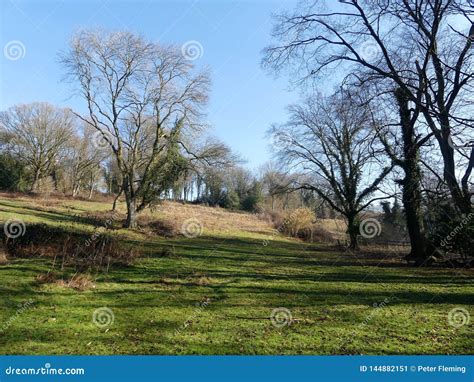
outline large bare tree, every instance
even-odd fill
[[[368,108],[357,108],[346,92],[341,92],[327,98],[310,98],[304,104],[290,106],[290,119],[288,123],[273,127],[271,131],[280,147],[279,155],[288,167],[302,175],[299,180],[295,181],[294,187],[314,191],[318,196],[346,218],[348,225],[348,232],[350,240],[350,248],[357,249],[358,243],[360,213],[373,202],[387,197],[381,194],[376,195],[376,191],[380,191],[381,184],[392,168],[391,163],[384,163],[383,149],[376,145],[371,127],[371,122]]]
[[[164,46],[146,41],[142,37],[126,32],[106,32],[95,30],[84,30],[73,36],[69,51],[63,55],[63,61],[68,70],[69,76],[79,84],[79,93],[86,102],[88,110],[88,116],[78,116],[96,129],[98,146],[107,146],[115,158],[123,180],[122,188],[126,199],[127,213],[126,227],[135,227],[137,213],[148,205],[153,199],[150,195],[161,193],[160,181],[169,179],[164,175],[168,170],[168,176],[178,176],[177,171],[184,168],[181,164],[174,166],[173,161],[182,162],[181,154],[193,156],[186,142],[193,141],[190,137],[202,128],[201,119],[208,92],[209,78],[206,72],[197,72],[176,47]]]
[[[31,191],[38,192],[41,180],[50,175],[61,153],[65,150],[67,142],[72,138],[74,130],[74,115],[68,110],[55,107],[47,103],[32,103],[12,107],[8,110],[0,113],[0,126],[3,131],[5,142],[9,149],[27,164],[32,176]]]

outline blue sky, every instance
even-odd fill
[[[208,65],[211,70],[213,83],[207,118],[213,127],[211,134],[221,139],[247,160],[250,167],[256,168],[271,158],[268,141],[265,137],[265,132],[272,123],[284,121],[286,117],[285,106],[297,99],[297,95],[288,91],[288,78],[277,79],[260,68],[261,51],[271,40],[272,14],[281,10],[294,7],[294,1],[265,0],[243,1],[167,1],[151,0],[147,1],[77,0],[50,1],[38,0],[21,1],[17,0],[1,0],[1,14],[0,41],[3,51],[0,76],[0,109],[3,110],[15,104],[42,101],[65,106],[84,112],[84,104],[81,99],[71,98],[71,85],[63,82],[64,71],[58,61],[59,52],[66,49],[70,37],[77,29],[102,27],[112,30],[126,30],[138,32],[154,41],[180,45],[191,40],[197,40],[203,47],[202,57],[195,61],[197,66]],[[6,59],[5,52],[16,41],[21,43],[19,60]]]

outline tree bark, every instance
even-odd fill
[[[35,193],[38,191],[39,187],[40,174],[40,170],[38,168],[36,171],[35,169],[34,177],[31,189],[32,192]]]
[[[116,209],[117,204],[118,200],[122,193],[122,188],[117,194],[114,199],[112,207],[112,211],[115,211]]]
[[[404,207],[406,221],[411,247],[411,252],[406,258],[414,261],[416,265],[422,265],[430,255],[425,231],[421,205],[422,198],[421,191],[421,171],[419,165],[419,146],[416,140],[415,127],[416,118],[411,118],[411,113],[408,102],[408,98],[400,88],[395,94],[399,108],[403,142],[403,151],[404,157],[399,163],[400,167],[404,170],[405,176],[399,183],[402,187],[402,199]]]
[[[405,171],[405,178],[400,182],[402,185],[402,197],[405,213],[406,223],[411,245],[411,251],[407,258],[409,260],[414,260],[416,265],[421,265],[425,262],[429,255],[428,248],[421,207],[421,193],[419,181],[419,166],[415,163],[411,166],[406,166]]]
[[[137,211],[136,200],[127,196],[127,192],[126,194],[127,215],[127,218],[125,224],[125,228],[136,228],[137,226],[137,220],[136,222],[137,215]]]
[[[349,246],[349,248],[353,250],[357,250],[359,249],[358,238],[359,232],[359,228],[357,220],[357,216],[352,214],[347,215],[348,225],[347,230],[348,232],[350,241]]]
[[[127,208],[127,217],[124,228],[136,228],[137,224],[137,202],[134,188],[132,183],[129,179],[133,179],[133,176],[129,176],[124,179],[123,190],[125,195]]]
[[[79,191],[79,187],[78,185],[74,185],[72,189],[72,197],[76,197],[77,196]]]

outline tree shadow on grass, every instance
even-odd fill
[[[10,213],[14,213],[15,215],[32,216],[37,218],[45,222],[65,223],[70,224],[74,223],[77,224],[89,225],[93,227],[98,227],[98,220],[92,217],[81,216],[77,215],[71,215],[57,211],[45,211],[40,208],[36,208],[27,206],[21,206],[13,211],[0,209],[2,211]],[[8,206],[7,204],[0,202],[0,205]]]

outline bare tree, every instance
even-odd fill
[[[58,108],[46,103],[31,103],[33,104],[18,105],[0,113],[0,125],[6,138],[9,149],[28,165],[33,178],[30,191],[38,192],[40,181],[51,173],[61,152],[73,135],[74,117],[70,110]]]
[[[67,154],[63,166],[65,170],[65,175],[69,180],[69,185],[68,189],[73,197],[78,196],[80,189],[90,189],[91,182],[90,181],[91,178],[97,178],[101,161],[105,158],[105,154],[104,150],[97,149],[93,144],[93,132],[91,126],[85,126],[82,136],[76,135],[68,143]]]
[[[273,127],[272,132],[280,145],[279,155],[291,169],[305,176],[305,181],[297,178],[295,187],[313,191],[347,219],[350,247],[354,249],[358,248],[359,222],[359,214],[373,202],[387,197],[374,195],[384,179],[391,170],[393,165],[383,165],[382,149],[376,147],[371,129],[368,109],[357,108],[347,95],[342,92],[326,99],[308,99],[304,104],[290,106],[290,121],[283,125]]]
[[[185,59],[177,48],[150,43],[139,36],[126,32],[105,33],[100,31],[81,31],[72,38],[69,51],[62,57],[70,77],[79,83],[79,92],[86,102],[89,116],[81,118],[97,130],[97,139],[109,147],[115,158],[123,179],[122,187],[126,198],[127,210],[126,227],[135,227],[137,213],[150,204],[150,193],[160,194],[160,180],[164,179],[163,172],[170,168],[170,161],[177,159],[183,150],[185,155],[189,152],[183,137],[198,132],[203,127],[199,122],[202,116],[202,108],[206,103],[209,84],[208,74],[202,72],[196,73],[191,63]]]
[[[469,213],[472,207],[470,200],[471,193],[469,180],[474,166],[474,147],[454,147],[452,141],[455,136],[462,140],[460,130],[472,124],[472,120],[465,117],[470,101],[474,76],[472,69],[473,60],[472,47],[474,32],[472,20],[473,12],[467,0],[411,0],[395,1],[343,0],[328,10],[321,1],[302,2],[294,13],[282,15],[277,23],[274,35],[280,41],[266,50],[265,63],[278,71],[290,63],[295,63],[301,78],[317,78],[335,68],[347,68],[353,77],[364,81],[368,78],[390,83],[392,88],[400,88],[410,101],[420,106],[420,112],[426,120],[438,143],[443,161],[443,178],[450,190],[453,201],[462,212]],[[455,24],[466,26],[466,31],[454,27]],[[465,159],[460,167],[456,158]]]

